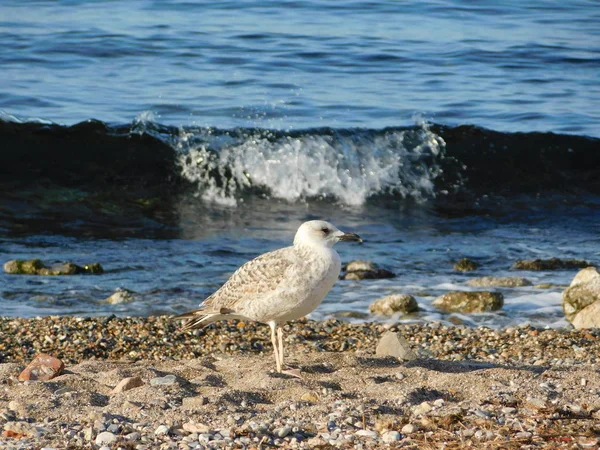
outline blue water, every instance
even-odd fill
[[[370,301],[391,293],[415,294],[422,311],[404,321],[449,321],[497,327],[528,321],[537,326],[565,326],[559,298],[577,270],[527,273],[508,269],[518,259],[561,257],[582,258],[596,264],[600,258],[600,199],[594,150],[600,135],[600,7],[597,1],[485,1],[433,0],[417,2],[240,1],[202,2],[136,0],[128,1],[4,1],[0,3],[0,120],[2,128],[0,156],[14,170],[24,168],[22,180],[0,170],[0,261],[38,257],[47,262],[101,263],[107,271],[103,276],[25,277],[0,274],[0,307],[4,316],[31,316],[53,314],[104,315],[175,314],[192,308],[221,285],[239,265],[260,253],[290,244],[296,228],[304,221],[321,217],[364,237],[364,245],[338,245],[342,260],[369,259],[398,274],[393,280],[340,281],[311,318],[338,317],[341,311],[367,312]],[[436,296],[451,290],[469,290],[467,279],[482,275],[525,276],[534,283],[555,283],[556,287],[502,289],[506,303],[501,312],[466,316],[442,314],[430,305]],[[170,146],[177,162],[174,172],[127,173],[145,161],[144,143],[157,149]],[[163,185],[151,190],[155,175],[192,188],[167,195],[167,206],[151,206]],[[478,260],[483,266],[475,275],[453,272],[451,263],[465,256]],[[120,287],[136,292],[130,301],[111,305],[104,300]],[[110,161],[95,157],[94,151],[116,156],[121,170],[111,185]],[[112,126],[92,122],[70,129],[21,122],[49,122],[70,125],[91,119],[99,119]],[[538,135],[533,131],[564,133],[572,136]],[[448,128],[468,124],[489,128]]]
[[[38,118],[66,124],[94,118],[114,123],[128,122],[142,113],[152,112],[156,120],[164,124],[227,127],[245,126],[269,128],[352,127],[375,128],[412,124],[415,114],[446,126],[470,123],[501,131],[545,131],[600,136],[600,25],[600,7],[596,1],[488,1],[434,0],[414,2],[386,1],[239,1],[201,2],[137,0],[127,1],[4,1],[0,5],[0,110],[22,118]]]

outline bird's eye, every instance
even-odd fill
[[[324,227],[320,230],[324,233],[327,234],[329,231],[330,230],[326,227]]]

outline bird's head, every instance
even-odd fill
[[[362,239],[356,233],[346,233],[341,231],[329,222],[318,220],[314,220],[303,223],[299,228],[294,239],[294,245],[304,245],[324,247],[331,247],[336,243],[340,241],[351,241],[362,242]]]

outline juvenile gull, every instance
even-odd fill
[[[338,279],[341,268],[340,257],[332,246],[339,241],[363,241],[358,235],[353,233],[344,233],[327,221],[315,220],[301,224],[297,232],[292,246],[266,253],[242,265],[228,280],[224,285],[200,304],[200,308],[175,317],[181,319],[189,319],[184,325],[183,330],[199,328],[220,320],[237,319],[246,319],[268,323],[271,329],[271,337],[276,362],[277,372],[282,372],[283,362],[283,331],[280,325],[286,321],[298,319],[313,311],[320,303]]]

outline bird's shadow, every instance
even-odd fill
[[[420,367],[429,370],[446,373],[467,373],[482,370],[499,368],[509,370],[524,370],[539,374],[543,373],[548,368],[543,366],[518,366],[481,361],[455,361],[435,359],[419,359],[403,363],[405,368]]]

